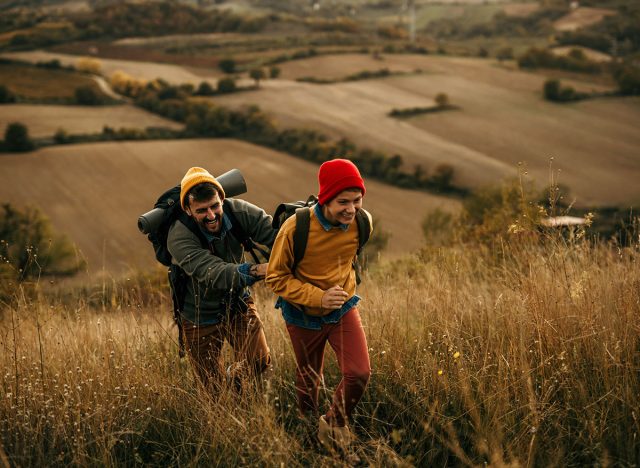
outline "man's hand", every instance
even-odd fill
[[[263,263],[259,264],[252,264],[249,271],[251,276],[261,279],[262,279],[266,276],[268,263]]]
[[[340,286],[337,285],[330,288],[325,291],[322,297],[321,304],[322,308],[332,310],[341,308],[342,306],[348,298],[348,293]]]

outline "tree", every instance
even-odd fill
[[[5,147],[8,151],[21,152],[29,151],[33,149],[34,145],[29,136],[27,127],[23,124],[18,122],[14,122],[9,124],[5,132],[4,139]]]
[[[257,88],[260,84],[260,80],[266,78],[266,75],[264,69],[260,68],[255,68],[251,70],[250,69],[249,75],[255,82]]]
[[[217,85],[217,89],[219,93],[230,93],[236,90],[236,82],[234,78],[229,77],[227,78],[223,78],[218,81]]]
[[[219,61],[218,66],[224,73],[230,74],[235,72],[236,70],[236,63],[234,59],[230,58],[226,58]]]
[[[0,85],[0,103],[10,103],[15,102],[16,98],[14,93],[6,86],[4,85]]]
[[[438,107],[445,107],[449,105],[449,98],[447,94],[445,93],[438,93],[435,97],[435,101]]]
[[[276,66],[272,66],[269,70],[269,77],[272,79],[278,78],[280,76],[281,70],[280,68]]]
[[[92,86],[88,85],[84,85],[76,88],[74,94],[76,103],[83,105],[98,105],[102,103],[101,97]]]
[[[196,92],[197,95],[205,96],[212,95],[214,94],[214,90],[212,86],[208,82],[204,81],[200,83]]]
[[[555,101],[559,100],[560,90],[560,81],[556,79],[550,79],[546,80],[543,86],[543,91],[545,99],[552,101]]]

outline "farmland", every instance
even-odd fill
[[[105,126],[116,128],[132,128],[143,129],[147,127],[165,127],[175,129],[183,128],[181,124],[162,118],[135,107],[128,105],[107,106],[102,108],[78,106],[11,104],[3,106],[4,111],[0,116],[0,131],[4,132],[7,125],[13,122],[21,122],[28,125],[29,133],[32,137],[52,137],[57,131],[61,129],[71,134],[100,133]]]
[[[243,197],[270,212],[282,201],[304,199],[315,190],[317,166],[290,156],[233,140],[187,140],[62,146],[40,150],[31,154],[3,155],[0,179],[0,200],[20,205],[27,203],[40,207],[51,219],[57,230],[68,234],[86,258],[90,271],[96,272],[104,268],[114,274],[132,268],[149,268],[155,264],[151,244],[136,230],[137,217],[152,208],[156,199],[163,191],[179,182],[188,167],[199,165],[218,175],[234,167],[243,171],[250,191]],[[399,189],[368,181],[366,207],[382,221],[379,227],[392,234],[387,253],[392,257],[417,249],[421,245],[420,224],[428,211],[438,207],[448,210],[455,210],[459,203],[447,198]]]

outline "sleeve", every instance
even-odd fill
[[[266,213],[264,209],[243,200],[234,199],[232,208],[236,217],[241,224],[245,231],[251,238],[254,242],[272,248],[276,235],[276,231],[272,226],[272,217]]]
[[[298,279],[291,270],[293,263],[293,232],[295,225],[295,216],[291,216],[283,225],[276,238],[273,246],[265,280],[266,284],[272,289],[274,293],[281,297],[289,303],[310,307],[320,308],[324,291],[316,286]]]
[[[196,236],[178,221],[171,228],[168,236],[167,247],[177,265],[184,270],[186,274],[201,283],[206,283],[216,289],[230,289],[234,287],[242,287],[250,285],[248,280],[249,276],[241,274],[236,263],[228,263],[216,256],[208,250],[203,248]]]

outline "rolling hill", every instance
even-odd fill
[[[56,230],[67,234],[76,244],[87,261],[89,272],[107,271],[115,274],[133,268],[148,268],[156,264],[151,246],[136,226],[138,216],[152,208],[154,201],[163,191],[179,182],[187,168],[197,165],[205,167],[217,175],[235,167],[243,171],[249,190],[244,198],[272,212],[280,201],[303,199],[316,190],[317,166],[284,154],[234,140],[182,140],[168,141],[106,143],[52,147],[26,154],[0,155],[0,200],[21,206],[28,204],[38,206],[51,219]],[[424,193],[403,190],[368,180],[365,205],[381,223],[378,227],[391,233],[387,254],[392,256],[413,251],[422,244],[421,220],[429,210],[438,207],[448,210],[455,210],[459,203],[449,199]]]

